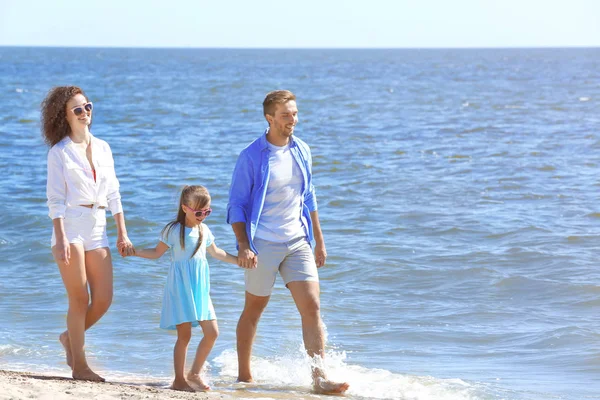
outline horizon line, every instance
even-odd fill
[[[60,49],[133,49],[156,50],[505,50],[548,49],[600,49],[600,45],[589,46],[585,45],[550,46],[498,46],[482,47],[478,46],[468,47],[455,46],[441,47],[430,46],[416,47],[259,47],[209,46],[205,47],[193,46],[107,46],[104,45],[98,46],[56,45],[14,45],[0,44],[0,48],[37,48]]]

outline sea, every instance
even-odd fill
[[[267,128],[261,106],[267,91],[287,88],[296,94],[300,120],[293,134],[311,145],[319,213],[329,258],[320,271],[322,314],[327,336],[326,365],[331,378],[350,382],[346,399],[461,400],[571,400],[600,399],[600,48],[447,49],[181,49],[0,47],[0,369],[70,376],[58,337],[65,328],[67,297],[50,249],[52,224],[45,201],[47,148],[40,134],[40,104],[50,88],[62,85],[80,85],[94,104],[92,133],[110,144],[115,159],[129,235],[136,248],[155,246],[163,226],[175,218],[179,192],[184,184],[203,184],[211,192],[213,213],[206,221],[221,248],[236,254],[233,231],[225,219],[231,175],[239,152]],[[214,391],[226,397],[256,399],[329,399],[310,391],[310,363],[303,350],[300,317],[280,277],[259,326],[253,356],[254,384],[238,384],[235,329],[244,301],[243,269],[210,259],[212,294],[221,334],[209,358],[206,376]],[[114,301],[107,315],[86,333],[86,349],[91,366],[110,381],[168,387],[173,377],[172,351],[176,336],[159,328],[161,301],[170,259],[121,258],[116,251],[115,221],[109,217],[109,234],[114,262]],[[197,329],[191,339],[188,363],[203,333]]]

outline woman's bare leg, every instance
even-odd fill
[[[97,381],[104,381],[104,379],[92,371],[88,366],[84,351],[85,337],[85,323],[89,300],[87,277],[85,263],[85,253],[82,245],[76,244],[70,244],[71,257],[68,265],[61,262],[57,262],[67,292],[69,303],[69,308],[67,313],[68,347],[71,351],[72,369],[72,375],[74,379]],[[69,358],[68,351],[67,358]]]
[[[112,303],[113,293],[113,266],[110,252],[108,248],[101,248],[85,252],[85,268],[91,294],[91,302],[88,306],[85,318],[85,331],[92,326],[104,315]],[[65,348],[67,356],[67,364],[72,368],[72,358],[70,348],[70,344],[68,330],[60,335],[59,339]]]

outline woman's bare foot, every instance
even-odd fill
[[[207,391],[211,389],[209,385],[205,384],[200,375],[199,374],[195,374],[189,373],[187,376],[187,380],[196,385],[203,391]]]
[[[313,389],[315,393],[324,394],[342,394],[349,388],[349,384],[345,382],[341,383],[333,382],[322,377],[317,377],[313,382]]]
[[[178,379],[174,380],[170,388],[173,390],[189,392],[195,392],[195,389],[194,389],[189,385],[185,379],[177,380]]]
[[[105,379],[94,372],[91,369],[88,368],[78,371],[73,370],[72,375],[73,379],[78,380],[90,381],[97,382],[105,382]]]
[[[63,346],[65,350],[66,354],[66,361],[68,366],[72,368],[72,356],[70,347],[70,343],[68,333],[69,332],[65,331],[59,336],[59,340]]]

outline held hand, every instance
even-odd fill
[[[135,249],[133,245],[127,236],[122,236],[124,237],[119,238],[117,242],[117,247],[119,254],[123,257],[131,256],[135,255]]]
[[[316,243],[315,248],[315,261],[318,269],[324,266],[326,261],[327,255],[326,249],[324,243]]]
[[[242,248],[241,246],[238,252],[238,258],[237,256],[238,261],[237,263],[241,268],[250,269],[256,268],[257,262],[257,255],[248,248]]]
[[[54,256],[57,263],[60,263],[65,265],[69,265],[70,255],[71,257],[70,250],[70,245],[68,240],[65,236],[61,238],[57,239],[56,245],[53,249]]]

